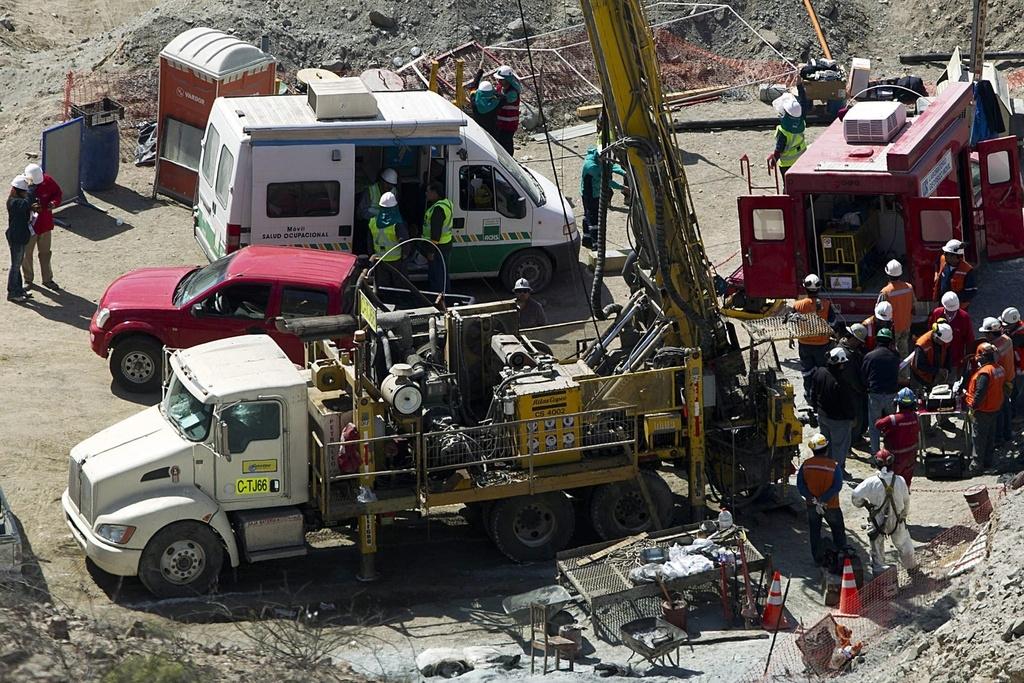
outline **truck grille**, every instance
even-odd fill
[[[69,472],[68,487],[69,497],[76,507],[80,509],[81,488],[80,475],[80,468],[78,462],[73,458],[69,458]]]

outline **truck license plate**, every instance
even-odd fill
[[[236,491],[237,495],[253,495],[266,494],[271,492],[271,482],[270,478],[264,477],[250,478],[238,479],[236,482]]]

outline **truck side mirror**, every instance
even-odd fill
[[[196,318],[203,317],[204,313],[204,307],[202,302],[192,304],[191,310],[191,314]]]
[[[515,204],[516,208],[516,217],[520,219],[525,218],[526,214],[526,196],[517,196]]]
[[[214,449],[218,455],[223,456],[229,463],[231,460],[231,456],[229,444],[229,427],[227,422],[221,418],[216,421],[216,429],[214,437]]]

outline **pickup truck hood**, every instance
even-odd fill
[[[135,270],[125,274],[114,280],[108,287],[100,301],[99,306],[115,310],[130,308],[161,309],[173,309],[172,296],[175,288],[184,276],[195,268],[194,267],[180,266],[176,267],[146,268]]]

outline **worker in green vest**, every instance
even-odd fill
[[[424,216],[422,230],[422,238],[432,241],[433,245],[421,244],[423,252],[428,262],[428,290],[435,293],[448,292],[450,279],[448,274],[453,240],[452,230],[453,222],[453,207],[451,201],[444,196],[444,187],[439,181],[433,181],[427,184],[425,195],[427,207]]]
[[[392,168],[385,168],[379,172],[376,181],[368,186],[359,195],[356,208],[356,228],[353,237],[353,253],[362,254],[372,253],[373,245],[368,243],[368,222],[377,213],[380,199],[385,192],[396,192],[399,179],[396,171]]]
[[[379,198],[377,215],[370,218],[369,230],[373,245],[372,262],[381,261],[385,262],[376,266],[374,272],[378,285],[389,287],[404,287],[404,273],[404,247],[398,247],[402,242],[408,239],[408,230],[399,210],[397,199],[393,192],[386,192]]]
[[[776,143],[774,152],[767,159],[769,170],[774,166],[778,167],[783,180],[783,189],[785,190],[785,174],[796,162],[802,153],[806,150],[805,131],[806,125],[800,100],[787,92],[773,103],[780,116],[780,121],[776,129]]]

